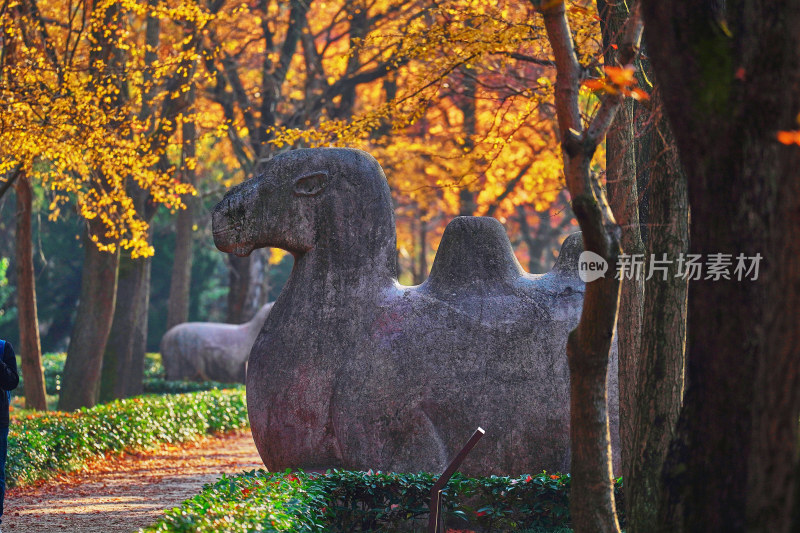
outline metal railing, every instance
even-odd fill
[[[472,449],[483,436],[485,432],[482,428],[478,427],[465,445],[448,466],[443,473],[434,484],[431,490],[430,512],[427,533],[440,533],[444,524],[441,516],[442,512],[442,493],[445,487],[452,476]]]

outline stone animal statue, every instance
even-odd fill
[[[268,303],[262,307],[250,321],[239,325],[219,323],[190,322],[176,325],[163,336],[160,347],[167,380],[216,381],[226,383],[245,382],[245,368],[250,351],[274,303]]]
[[[516,474],[542,471],[566,471],[569,467],[569,377],[565,349],[568,332],[578,323],[584,287],[577,275],[577,260],[582,248],[579,234],[566,239],[554,270],[544,275],[527,275],[514,256],[504,228],[492,217],[457,217],[447,226],[427,281],[416,287],[401,286],[396,280],[396,236],[392,202],[386,178],[378,162],[366,153],[352,149],[315,148],[287,152],[271,159],[259,176],[230,190],[213,211],[214,242],[220,250],[244,255],[261,246],[279,247],[294,254],[293,270],[252,348],[246,380],[248,409],[254,440],[268,469],[337,467],[380,470],[441,472],[479,425],[487,434],[460,468],[467,474]],[[618,434],[616,357],[613,353],[609,384],[613,437]]]

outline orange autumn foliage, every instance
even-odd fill
[[[167,0],[152,8],[134,0],[76,1],[69,13],[54,0],[14,0],[2,14],[3,39],[22,42],[22,27],[42,28],[6,57],[0,100],[14,112],[0,119],[0,175],[21,167],[47,188],[53,218],[70,202],[87,218],[100,217],[107,231],[103,247],[132,247],[139,256],[153,252],[145,240],[147,225],[133,205],[127,190],[132,186],[147,188],[153,200],[175,210],[193,189],[175,179],[180,165],[194,166],[203,189],[217,191],[249,177],[272,155],[297,146],[333,145],[359,147],[373,153],[385,167],[398,208],[399,247],[411,255],[422,246],[411,225],[425,220],[430,255],[445,223],[458,212],[495,216],[505,223],[516,241],[523,225],[536,231],[539,211],[561,220],[563,179],[552,101],[555,76],[549,45],[531,5],[510,2],[488,3],[476,0],[414,1],[315,0],[307,3],[290,2]],[[586,2],[570,2],[568,12],[583,63],[600,69],[598,16]],[[628,71],[606,67],[604,88],[640,95]],[[182,160],[181,123],[193,120],[200,132],[195,159]],[[145,29],[148,15],[162,21],[156,62],[146,63]],[[178,102],[192,86],[198,96],[193,105],[165,115],[171,101]],[[104,35],[108,61],[98,61],[89,36]],[[582,99],[585,114],[592,114],[595,103],[588,80]],[[107,12],[113,5],[124,13],[126,23],[107,24]],[[43,15],[41,24],[25,9],[36,4]],[[85,13],[88,19],[79,39],[76,25]],[[594,163],[602,170],[602,153]],[[462,205],[469,196],[473,207]]]

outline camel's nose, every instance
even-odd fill
[[[241,219],[235,216],[236,210],[236,196],[232,196],[226,195],[215,207],[212,214],[212,231],[215,245],[221,250],[225,252],[231,252],[233,246],[240,237],[241,231]]]

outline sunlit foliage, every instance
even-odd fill
[[[516,235],[522,225],[536,224],[535,211],[549,211],[559,221],[564,208],[557,203],[563,180],[552,102],[555,69],[540,20],[527,3],[452,0],[434,3],[424,0],[315,0],[311,1],[227,0],[13,0],[2,11],[2,77],[0,81],[0,175],[8,179],[19,170],[48,188],[52,218],[67,204],[74,204],[85,218],[102,220],[102,231],[92,237],[102,249],[132,248],[135,256],[153,253],[146,240],[147,224],[132,199],[131,188],[146,189],[150,200],[176,210],[193,187],[180,182],[180,166],[195,167],[203,188],[217,190],[252,176],[264,161],[278,152],[300,146],[331,145],[360,147],[374,153],[386,169],[396,200],[401,248],[413,249],[411,221],[426,221],[432,243],[450,217],[460,213],[496,216]],[[603,81],[597,14],[587,2],[568,3],[577,44],[591,80],[585,88],[585,111],[591,114],[595,102],[588,87]],[[181,123],[191,119],[199,129],[195,158],[184,157]],[[147,35],[152,18],[159,19],[157,47],[150,46]]]
[[[66,203],[73,203],[84,218],[103,222],[91,226],[101,229],[89,237],[102,249],[112,251],[120,245],[138,256],[153,253],[146,239],[147,224],[136,211],[128,189],[135,185],[148,191],[152,201],[174,208],[181,206],[180,195],[192,192],[192,188],[174,181],[170,165],[157,165],[167,149],[182,110],[181,97],[193,75],[194,33],[208,23],[209,15],[189,0],[160,3],[152,7],[142,2],[107,0],[94,1],[17,0],[4,3],[0,17],[2,48],[0,79],[0,174],[10,178],[20,171],[50,190],[50,216],[56,218]],[[154,61],[145,65],[145,30],[147,16],[160,18],[172,40],[162,40]]]

